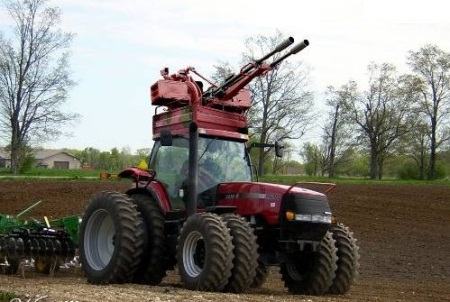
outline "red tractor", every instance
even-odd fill
[[[204,80],[191,66],[171,75],[166,67],[161,73],[163,78],[151,86],[151,101],[156,108],[153,120],[154,145],[149,162],[150,170],[131,168],[119,173],[121,178],[131,178],[134,182],[133,187],[124,194],[113,192],[102,192],[93,197],[85,212],[80,230],[80,247],[82,264],[89,282],[97,284],[135,282],[155,285],[160,283],[167,271],[177,266],[182,282],[186,288],[194,290],[239,292],[262,285],[268,273],[268,266],[279,265],[285,285],[291,293],[320,295],[325,293],[342,294],[348,291],[358,271],[358,248],[350,230],[333,218],[326,195],[303,187],[299,184],[288,186],[256,182],[248,152],[249,147],[275,148],[276,155],[281,157],[283,148],[280,144],[248,144],[248,128],[246,114],[251,105],[251,97],[246,85],[255,78],[272,70],[285,59],[308,46],[308,40],[302,41],[270,64],[263,63],[266,59],[290,46],[294,40],[289,38],[267,55],[246,65],[236,74],[229,77],[219,86],[212,83],[210,88],[204,91],[202,82],[193,80],[189,73],[194,73]]]

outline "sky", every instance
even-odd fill
[[[236,64],[240,61],[244,39],[260,34],[269,35],[278,30],[298,41],[309,38],[310,46],[292,59],[304,61],[310,70],[310,88],[315,94],[314,108],[319,114],[324,108],[323,93],[328,85],[339,86],[352,79],[362,83],[367,82],[366,66],[372,61],[394,63],[401,72],[407,72],[406,59],[407,52],[428,43],[435,43],[445,50],[450,51],[450,1],[387,1],[383,0],[277,1],[216,1],[88,0],[51,0],[49,4],[61,7],[63,13],[61,27],[66,31],[77,33],[71,48],[71,68],[77,85],[71,91],[66,108],[81,115],[78,121],[64,130],[66,134],[57,140],[42,144],[48,148],[75,148],[82,149],[89,146],[104,150],[116,147],[127,147],[133,150],[152,146],[151,120],[154,109],[150,107],[149,86],[160,78],[159,71],[167,65],[173,72],[188,66],[195,66],[198,71],[206,75],[211,74],[213,65],[220,60]],[[303,141],[319,139],[321,124],[312,125],[304,139],[293,143],[299,147]],[[0,12],[0,31],[12,24],[4,12]]]

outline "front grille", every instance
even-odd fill
[[[291,194],[283,195],[280,217],[285,217],[284,213],[287,211],[291,211],[298,214],[324,214],[324,212],[331,212],[326,196],[315,196],[295,194]]]
[[[290,241],[305,240],[320,241],[328,230],[330,225],[326,223],[322,223],[303,221],[286,221],[286,211],[291,211],[297,214],[323,214],[326,212],[331,212],[326,196],[313,196],[304,194],[292,193],[283,196],[279,217],[280,221],[280,239]]]

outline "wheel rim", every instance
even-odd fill
[[[183,265],[186,272],[190,277],[194,278],[199,276],[203,270],[205,260],[206,250],[204,243],[203,237],[200,232],[194,231],[189,234],[186,239],[183,248]]]
[[[102,270],[108,265],[114,252],[115,227],[114,226],[113,221],[109,213],[103,209],[99,209],[91,215],[87,223],[84,236],[84,253],[89,266],[95,270]]]

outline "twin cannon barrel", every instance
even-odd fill
[[[263,64],[267,59],[284,50],[294,43],[294,37],[289,37],[278,45],[275,49],[270,52],[259,59],[257,59],[243,67],[239,73],[230,76],[219,86],[205,92],[204,97],[209,98],[217,97],[221,98],[225,96],[229,97],[230,93],[226,93],[232,86],[238,84],[238,87],[231,90],[236,91],[245,87],[254,77],[258,76],[264,72],[272,69],[278,66],[279,64],[292,55],[296,54],[305,48],[309,45],[309,41],[306,39],[292,47],[289,51],[279,57],[269,64]]]

